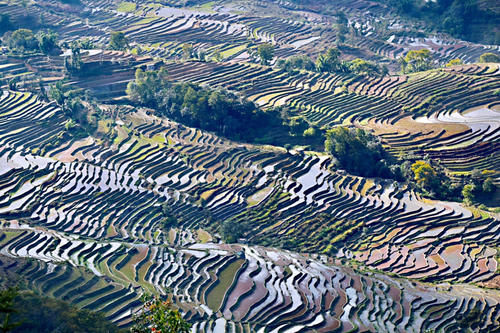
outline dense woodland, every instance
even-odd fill
[[[302,141],[316,147],[322,144],[321,134],[320,130],[310,126],[303,118],[289,118],[285,109],[279,108],[263,110],[244,98],[227,91],[205,87],[189,83],[176,83],[169,80],[167,71],[163,69],[156,71],[145,71],[138,69],[135,74],[135,80],[128,84],[127,93],[131,100],[141,105],[154,109],[157,114],[180,122],[186,125],[214,132],[220,135],[236,140],[249,142],[270,143],[285,145],[288,138],[292,142]]]
[[[458,38],[462,38],[477,42],[482,42],[490,44],[500,44],[500,13],[497,0],[442,0],[432,1],[410,0],[382,0],[403,15],[410,16],[424,21],[426,25],[432,26],[436,29],[446,32]]]
[[[38,295],[28,290],[20,291],[13,287],[0,290],[0,331],[5,332],[19,333],[26,332],[53,333],[54,332],[66,333],[115,332],[126,332],[126,330],[120,329],[115,325],[106,320],[103,314],[86,310],[80,309],[66,302],[52,298]]]

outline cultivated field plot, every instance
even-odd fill
[[[322,1],[186,1],[139,1],[85,0],[73,5],[48,0],[23,3],[0,1],[0,12],[9,16],[14,25],[21,25],[26,17],[34,17],[57,33],[64,53],[20,55],[0,48],[0,271],[41,294],[65,300],[81,308],[98,311],[121,327],[129,327],[145,293],[167,295],[192,325],[192,332],[457,332],[468,327],[474,332],[500,332],[500,226],[498,213],[500,178],[500,64],[477,62],[485,51],[500,55],[498,46],[462,41],[400,17],[382,1],[343,0],[324,5]],[[323,134],[334,127],[349,126],[370,131],[393,159],[410,154],[413,160],[436,160],[452,181],[458,182],[480,170],[498,187],[490,196],[491,210],[460,203],[427,199],[409,182],[358,176],[333,166],[336,157],[312,147],[252,143],[237,141],[166,118],[157,110],[139,105],[126,90],[137,74],[162,69],[166,70],[168,81],[233,92],[265,111],[287,110],[287,120],[300,118]],[[279,66],[279,61],[302,55],[315,59],[336,44],[346,62],[359,58],[385,65],[389,74],[372,76],[347,71],[291,70]],[[80,97],[84,108],[99,110],[93,131],[72,132],[76,126],[67,106],[49,93],[56,82],[64,89],[63,98]],[[398,60],[410,50],[429,49],[435,60],[432,69],[411,73],[399,72]],[[110,32],[122,31],[129,45],[121,50],[109,50]],[[75,41],[82,43],[80,64],[88,73],[72,73],[70,64],[76,57]],[[228,245],[221,230],[227,222],[237,227],[239,235]],[[275,52],[267,64],[259,59],[259,45],[271,44]],[[346,14],[349,31],[345,38],[336,26],[340,11]],[[277,130],[265,139],[275,139],[283,133]],[[459,58],[462,63],[446,66],[450,60]]]
[[[52,105],[43,103],[30,94],[7,92],[2,95],[1,166],[2,175],[0,215],[3,219],[2,254],[16,258],[34,258],[42,262],[25,276],[36,288],[87,308],[103,311],[113,320],[125,325],[143,290],[163,292],[169,288],[200,327],[223,325],[249,330],[261,328],[314,327],[327,331],[337,328],[399,329],[419,331],[426,327],[455,327],[448,319],[456,311],[479,307],[488,318],[483,322],[485,326],[497,323],[497,291],[488,291],[488,300],[467,294],[466,282],[490,284],[497,280],[498,223],[495,219],[476,217],[463,208],[420,203],[412,192],[360,177],[336,175],[326,168],[328,156],[289,154],[278,150],[238,145],[210,134],[138,112],[129,113],[119,122],[122,134],[111,147],[100,146],[93,138],[74,141],[60,139],[64,129],[62,112]],[[335,257],[322,256],[311,259],[276,250],[243,246],[199,244],[197,228],[211,228],[209,216],[213,219],[245,218],[254,222],[246,237],[257,243],[266,237],[300,240],[312,254],[348,239]],[[459,282],[450,290],[436,293],[431,285],[415,285],[429,293],[424,297],[409,285],[402,290],[402,281],[380,277],[367,277],[341,267],[338,259],[354,260],[376,270],[430,282]],[[161,207],[165,202],[183,217],[180,227],[167,234],[160,228]],[[95,285],[95,290],[73,299],[71,290],[56,290],[61,283],[75,289],[86,283]],[[346,225],[350,228],[331,238],[333,228]],[[37,279],[44,270],[50,270],[51,280]],[[393,314],[377,308],[388,301]],[[111,278],[111,286],[98,281],[103,275]],[[346,237],[356,229],[364,229],[353,237]],[[395,326],[387,326],[386,315]]]

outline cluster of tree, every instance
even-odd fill
[[[388,74],[388,68],[359,58],[351,61],[345,61],[341,60],[341,53],[339,49],[335,48],[329,48],[324,54],[320,54],[315,64],[312,59],[305,55],[299,56],[292,56],[286,60],[280,59],[277,63],[277,67],[287,71],[289,74],[294,75],[298,74],[300,70],[335,73],[333,72],[351,73],[368,76],[384,76]]]
[[[71,333],[75,332],[79,333],[90,332],[125,332],[107,320],[103,314],[81,309],[62,301],[47,297],[43,297],[29,291],[20,291],[15,288],[8,288],[0,291],[0,331],[5,332],[52,332]]]
[[[274,110],[264,111],[258,108],[255,104],[232,93],[220,89],[214,90],[190,83],[173,83],[169,81],[167,71],[163,68],[157,71],[144,71],[140,69],[136,70],[135,80],[128,84],[126,92],[131,100],[143,106],[152,108],[161,115],[182,123],[188,126],[195,127],[215,132],[220,135],[237,140],[253,141],[266,134],[277,130],[282,132],[283,122],[280,113]]]
[[[241,219],[243,218],[238,219],[229,219],[221,221],[219,230],[223,239],[227,243],[234,243],[238,242],[238,239],[242,238],[249,229],[249,225],[246,219]]]
[[[480,41],[492,44],[500,44],[500,32],[498,28],[499,15],[493,1],[469,0],[440,0],[432,1],[410,0],[385,0],[402,15],[407,15],[424,20],[428,24],[436,28],[449,33],[454,36],[475,41]]]
[[[49,30],[47,31],[39,31],[38,33],[34,34],[32,30],[26,29],[18,29],[11,33],[9,32],[2,37],[6,44],[12,52],[24,53],[41,52],[48,55],[52,54],[56,54],[60,52],[58,44],[57,34]]]
[[[425,196],[443,200],[456,200],[460,198],[460,186],[451,182],[450,178],[447,175],[445,169],[436,162],[428,160],[418,160],[413,163],[409,160],[408,160],[401,164],[401,171],[408,181],[413,180],[418,190]]]
[[[62,81],[59,81],[49,87],[48,97],[58,105],[69,119],[69,120],[66,124],[66,128],[70,134],[76,137],[85,136],[92,133],[97,129],[97,125],[99,110],[97,107],[88,101],[83,103],[79,92],[72,90],[67,86],[64,85]]]
[[[487,201],[497,190],[496,186],[492,177],[495,175],[495,171],[491,170],[485,170],[481,171],[476,169],[471,172],[471,174],[466,184],[463,188],[461,193],[463,197],[463,201],[468,205],[471,205],[479,201]]]
[[[353,174],[366,177],[399,178],[399,174],[396,173],[397,168],[391,168],[390,156],[385,151],[379,141],[372,135],[361,129],[349,128],[339,126],[327,131],[326,135],[325,150],[335,158],[339,167]]]
[[[187,60],[190,59],[198,60],[204,62],[207,60],[206,57],[206,52],[203,48],[198,48],[198,50],[195,50],[192,44],[188,43],[184,43],[182,46],[183,55],[182,53],[183,58]],[[214,57],[216,61],[220,61],[222,60],[222,56],[219,48],[214,51]]]
[[[157,296],[155,297],[148,295],[142,297],[143,304],[142,309],[133,318],[134,323],[130,330],[133,333],[149,333],[153,332],[170,333],[186,333],[190,332],[191,325],[185,320],[183,318],[180,312],[174,308],[172,302],[167,299],[163,299]]]
[[[490,52],[489,52],[482,54],[479,58],[479,62],[482,63],[500,63],[500,55]]]
[[[408,52],[405,56],[398,59],[401,66],[402,73],[412,73],[429,70],[433,68],[432,61],[432,57],[431,52],[427,49],[423,49],[419,50],[412,50]]]
[[[469,205],[483,201],[487,201],[496,190],[496,186],[492,177],[496,172],[489,170],[473,170],[470,176],[458,182],[452,180],[447,176],[446,171],[439,163],[428,160],[418,160],[413,163],[406,161],[401,165],[402,173],[409,179],[414,180],[417,188],[423,195],[442,200],[451,200],[458,201],[462,200]]]
[[[279,59],[276,64],[278,68],[282,69],[286,71],[291,75],[296,74],[301,70],[313,71],[317,70],[315,64],[311,58],[305,55],[298,56],[293,56],[287,59]]]
[[[172,208],[169,204],[165,203],[161,205],[162,217],[162,218],[160,222],[161,226],[162,229],[166,232],[167,232],[172,228],[177,226],[178,224],[178,220],[176,216],[175,216]]]

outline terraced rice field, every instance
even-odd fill
[[[246,330],[319,327],[325,332],[340,327],[399,329],[418,331],[426,327],[454,327],[444,316],[433,322],[425,321],[428,308],[458,312],[465,302],[490,308],[490,304],[455,290],[438,297],[430,285],[416,285],[430,294],[425,302],[420,293],[405,289],[400,305],[393,304],[394,316],[401,319],[388,326],[381,316],[393,316],[378,310],[372,291],[389,297],[382,291],[401,287],[402,280],[365,276],[338,265],[345,260],[355,260],[367,267],[404,277],[432,282],[485,283],[497,277],[498,224],[495,218],[476,218],[462,208],[438,204],[430,206],[416,200],[413,193],[377,182],[369,183],[363,178],[337,175],[326,168],[328,157],[316,155],[288,154],[282,151],[235,144],[206,133],[138,112],[128,113],[121,123],[132,124],[128,135],[109,147],[100,146],[94,139],[69,142],[58,139],[63,131],[62,111],[26,93],[5,92],[2,97],[1,163],[2,169],[0,216],[3,220],[2,254],[18,259],[34,258],[42,262],[33,273],[37,276],[55,264],[69,261],[77,271],[87,267],[89,278],[67,269],[56,269],[54,280],[75,288],[95,276],[108,276],[113,282],[77,299],[83,307],[103,311],[114,321],[125,324],[130,320],[130,310],[137,307],[141,290],[172,291],[182,308],[201,330],[219,325]],[[253,243],[278,234],[281,239],[297,238],[310,253],[319,253],[337,240],[320,237],[340,222],[364,230],[349,239],[334,257],[309,255],[310,259],[286,252],[239,245],[197,244],[197,228],[207,226],[206,216],[222,219],[244,217],[255,222],[245,236]],[[170,204],[183,218],[173,241],[159,226],[162,203]],[[52,284],[34,279],[31,283],[45,292],[52,292]],[[419,313],[407,318],[401,314],[405,303],[408,311]],[[485,327],[498,320],[493,309]],[[266,194],[254,195],[268,188],[274,189]]]
[[[40,80],[42,87],[64,78],[64,56],[32,55],[29,59],[0,55],[0,271],[18,278],[34,290],[104,314],[119,326],[128,327],[144,292],[169,295],[196,332],[420,332],[456,332],[468,325],[475,332],[498,332],[500,325],[500,227],[498,214],[470,209],[459,203],[424,200],[408,186],[391,180],[363,178],[331,169],[332,157],[324,153],[236,142],[156,116],[147,109],[128,104],[125,89],[137,69],[166,69],[171,80],[233,91],[263,107],[284,106],[325,130],[343,124],[372,130],[393,156],[408,153],[437,160],[456,178],[477,169],[490,171],[495,183],[500,186],[499,123],[500,65],[474,63],[484,51],[498,52],[498,47],[471,43],[429,33],[420,39],[396,32],[406,31],[405,23],[376,1],[337,0],[331,9],[345,9],[355,32],[350,37],[366,57],[396,66],[396,59],[410,49],[430,48],[443,64],[459,56],[465,64],[406,75],[370,77],[345,73],[298,72],[293,75],[275,66],[261,66],[254,55],[259,45],[268,41],[276,47],[274,61],[296,55],[317,56],[321,49],[338,41],[332,16],[284,1],[212,2],[183,9],[174,0],[154,4],[147,2],[82,1],[82,10],[62,10],[57,2],[50,0],[23,8],[17,3],[0,3],[0,9],[18,23],[25,12],[42,17],[66,43],[86,37],[101,46],[109,42],[109,31],[123,30],[134,52],[93,49],[82,52],[82,61],[97,72],[87,77],[74,75],[64,81],[65,86],[89,91],[104,111],[114,110],[113,118],[99,120],[98,132],[115,131],[117,135],[108,142],[99,135],[75,138],[67,132],[68,116],[53,102],[43,101],[37,94]],[[246,226],[236,244],[224,244],[218,231],[222,220]],[[207,61],[182,60],[184,43],[191,44],[196,52],[205,50]],[[169,207],[179,223],[173,228],[163,228],[164,207]],[[382,17],[388,25],[383,30],[373,17]],[[12,78],[18,80],[16,90],[8,89]],[[222,61],[213,61],[217,50]]]

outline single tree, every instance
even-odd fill
[[[215,59],[217,62],[221,62],[223,59],[223,58],[220,48],[216,48],[214,51],[213,55]]]
[[[261,64],[264,65],[268,65],[269,62],[273,59],[274,55],[274,46],[269,43],[265,43],[258,46],[258,54],[261,60]]]
[[[193,45],[188,43],[186,43],[182,45],[183,57],[185,59],[189,59],[193,58],[194,50]]]
[[[463,64],[462,60],[458,58],[454,59],[453,59],[449,61],[446,65],[446,67],[451,67],[456,65],[460,65]]]
[[[494,193],[496,190],[496,186],[492,178],[490,177],[489,177],[485,179],[482,185],[482,189],[484,193],[489,193],[487,194]]]
[[[414,175],[414,179],[419,187],[429,190],[434,190],[437,186],[439,184],[439,180],[436,172],[432,166],[428,163],[424,161],[417,161],[410,167]]]
[[[464,186],[462,190],[462,194],[464,199],[464,201],[467,205],[471,205],[473,202],[475,198],[475,196],[476,186],[473,184],[468,184]]]
[[[120,31],[115,31],[110,34],[109,48],[113,50],[124,50],[128,48],[128,41],[124,33]]]

